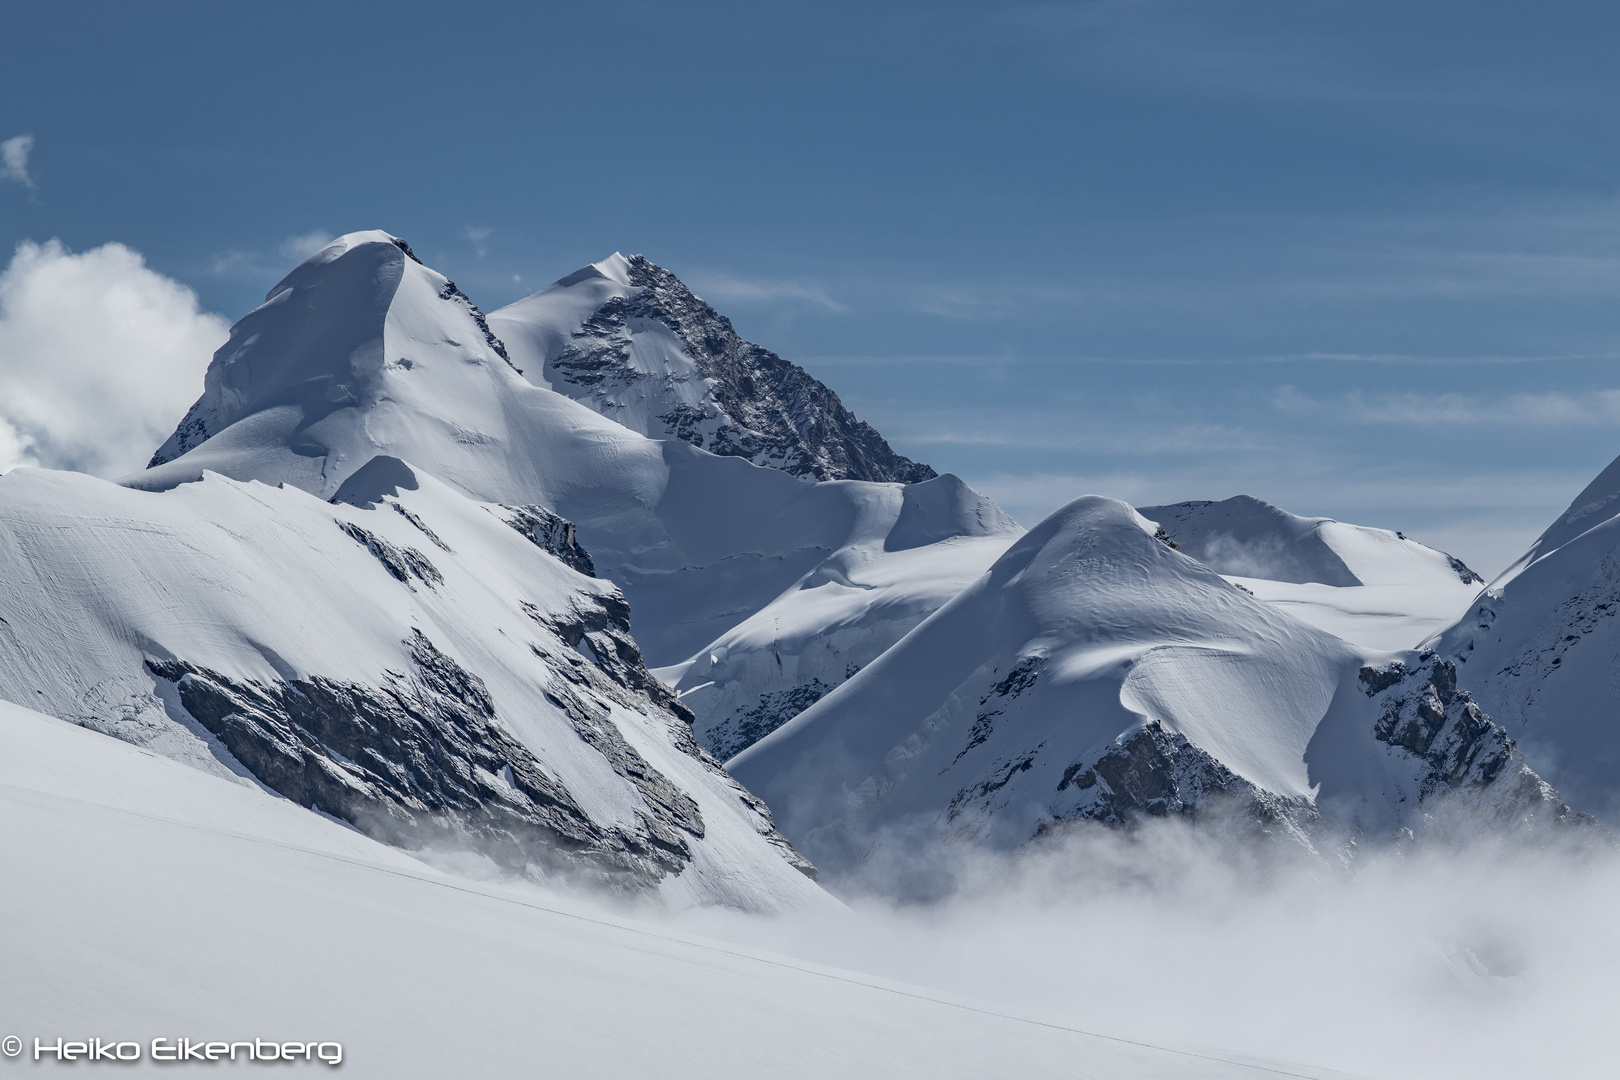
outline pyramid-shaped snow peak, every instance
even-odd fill
[[[815,479],[918,482],[935,476],[933,469],[897,454],[871,426],[857,419],[831,390],[794,364],[738,336],[729,320],[691,292],[674,274],[639,255],[614,254],[490,315],[490,322],[528,376],[653,439],[680,439],[713,452]]]

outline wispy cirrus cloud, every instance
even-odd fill
[[[717,303],[743,305],[780,303],[785,302],[817,306],[833,312],[844,312],[849,310],[845,304],[835,299],[820,285],[810,281],[733,276],[728,274],[696,272],[685,277],[693,289],[707,300]]]
[[[1513,393],[1495,396],[1454,393],[1427,394],[1407,392],[1376,394],[1358,390],[1335,396],[1312,396],[1292,386],[1279,387],[1271,396],[1276,409],[1289,414],[1327,416],[1361,424],[1422,425],[1442,424],[1453,425],[1487,424],[1538,427],[1569,426],[1620,426],[1620,389],[1597,389],[1574,394],[1565,392]]]

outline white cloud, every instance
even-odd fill
[[[20,183],[33,189],[37,185],[28,171],[28,160],[34,144],[34,136],[30,134],[22,134],[0,142],[0,178]]]
[[[284,258],[303,261],[330,244],[335,237],[325,230],[314,230],[309,232],[289,237],[280,244],[279,251]]]
[[[114,242],[76,255],[54,240],[43,245],[24,241],[0,277],[0,469],[29,465],[78,470],[111,477],[140,469],[199,393],[210,355],[229,335],[226,320],[199,309],[196,295],[187,287],[147,268],[141,254]]]

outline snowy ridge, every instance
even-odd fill
[[[1138,508],[1143,515],[1159,523],[1177,547],[1243,587],[1306,622],[1374,651],[1413,648],[1467,609],[1484,581],[1456,557],[1426,546],[1398,532],[1294,515],[1253,497],[1241,495],[1220,502],[1198,501]]]
[[[1615,740],[1613,718],[1620,707],[1620,688],[1614,674],[1620,639],[1614,616],[1620,612],[1620,462],[1617,458],[1591,483],[1516,563],[1503,572],[1454,624],[1434,636],[1427,646],[1456,661],[1459,681],[1518,741],[1531,765],[1578,806],[1612,826],[1620,822],[1620,744]]]
[[[1308,840],[1325,814],[1332,826],[1383,836],[1418,823],[1438,797],[1465,790],[1506,820],[1559,821],[1557,794],[1521,773],[1510,741],[1418,654],[1371,656],[1256,599],[1155,537],[1157,526],[1119,502],[1088,496],[1061,509],[1014,544],[989,572],[847,683],[728,763],[730,770],[771,804],[786,835],[832,865],[845,865],[885,840],[910,843],[918,832],[939,842],[1015,846],[1060,822],[1079,817],[1118,821],[1140,814],[1185,813],[1234,801],[1259,827]],[[1425,700],[1437,684],[1446,697],[1443,722],[1423,741],[1404,740],[1402,723],[1378,724],[1394,694]],[[1395,681],[1369,690],[1361,673],[1403,664]]]
[[[404,848],[466,847],[510,873],[595,880],[618,889],[658,893],[674,904],[721,903],[760,909],[815,901],[807,866],[771,826],[769,814],[697,746],[671,694],[647,673],[624,624],[625,604],[612,584],[578,574],[508,523],[506,509],[476,502],[395,460],[348,489],[355,503],[328,503],[300,491],[211,476],[158,493],[135,490],[76,474],[21,469],[0,477],[0,562],[7,585],[0,608],[0,694],[212,773],[259,785]]]
[[[530,377],[653,439],[680,439],[718,455],[739,457],[802,477],[912,483],[935,477],[933,469],[895,453],[872,427],[853,416],[830,389],[778,355],[741,339],[730,324],[668,271],[639,255],[615,255],[563,278],[542,291],[490,314],[490,324],[513,351],[514,362]]]

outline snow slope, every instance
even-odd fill
[[[138,1073],[169,1068],[146,1057],[152,1039],[314,1041],[341,1043],[343,1076],[400,1078],[478,1075],[753,1077],[1018,1075],[1147,1080],[1154,1078],[1330,1077],[1337,1074],[1212,1050],[1087,1032],[963,999],[757,952],[606,915],[540,890],[451,877],[286,802],[9,704],[0,706],[0,854],[10,888],[0,889],[0,919],[17,931],[0,938],[0,1015],[27,1048],[19,1059],[0,1058],[0,1074],[30,1070],[33,1039],[139,1040],[145,1061],[120,1067]],[[325,1072],[319,1062],[278,1067]]]
[[[951,474],[917,484],[870,491],[872,526],[852,530],[853,540],[831,553],[754,614],[727,628],[682,664],[656,669],[697,717],[694,728],[700,741],[722,759],[735,754],[787,721],[867,664],[984,572],[1022,531],[996,507]]]
[[[1446,803],[1464,817],[1484,816],[1495,827],[1568,817],[1556,795],[1524,767],[1509,739],[1454,688],[1450,667],[1429,654],[1369,655],[1256,599],[1155,537],[1156,526],[1120,502],[1087,496],[1062,508],[1015,543],[988,573],[843,686],[731,761],[727,768],[771,804],[785,833],[836,869],[870,855],[874,844],[969,843],[1014,847],[1061,820],[1083,817],[1122,822],[1135,815],[1191,812],[1213,800],[1239,805],[1265,828],[1306,837],[1320,820],[1378,835],[1416,826]]]
[[[579,574],[514,526],[515,510],[474,501],[396,460],[379,458],[348,481],[334,505],[301,491],[217,476],[152,493],[77,474],[19,468],[0,480],[0,695],[221,776],[267,788],[407,848],[464,846],[512,872],[580,877],[621,889],[656,890],[671,904],[722,903],[758,910],[825,902],[763,809],[695,745],[670,693],[648,674],[627,631],[623,600],[612,584]]]
[[[1620,631],[1613,616],[1620,612],[1620,461],[1605,468],[1517,562],[1491,583],[1474,606],[1426,644],[1457,661],[1460,681],[1520,742],[1529,761],[1580,806],[1612,825],[1620,823],[1620,678]]]
[[[486,337],[476,311],[445,278],[413,260],[402,243],[383,233],[355,233],[341,238],[292,272],[263,305],[240,321],[210,367],[204,394],[149,470],[123,482],[157,491],[213,471],[234,477],[292,484],[325,498],[376,454],[398,457],[484,502],[545,506],[573,522],[598,574],[619,584],[631,606],[634,634],[649,663],[686,670],[721,648],[741,663],[735,674],[696,678],[730,690],[692,699],[705,732],[757,709],[778,717],[797,699],[820,692],[869,660],[994,560],[1020,530],[992,504],[949,476],[918,486],[858,481],[817,482],[731,456],[717,456],[680,439],[650,440],[566,396],[527,382]],[[579,289],[612,289],[609,278],[586,277],[574,285],[536,295],[551,305]],[[864,594],[826,605],[841,588]],[[829,623],[809,622],[822,608]],[[844,583],[805,597],[826,582]]]
[[[1200,501],[1137,508],[1143,515],[1158,523],[1181,550],[1303,621],[1371,650],[1383,651],[1410,648],[1452,622],[1476,596],[1484,582],[1459,559],[1419,543],[1398,532],[1294,515],[1250,496],[1241,495],[1220,502]]]
[[[614,254],[490,315],[490,325],[512,351],[513,360],[532,381],[564,393],[623,425],[655,439],[679,439],[721,455],[737,456],[799,476],[827,479],[916,482],[935,477],[934,470],[895,453],[875,430],[852,415],[829,388],[774,353],[739,338],[727,318],[718,314],[668,271],[639,256]]]

